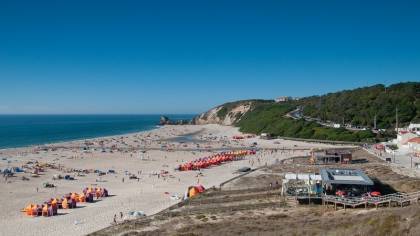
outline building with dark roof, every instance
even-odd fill
[[[339,191],[345,192],[344,193],[349,196],[358,196],[368,192],[374,184],[374,183],[362,170],[358,169],[329,168],[328,168],[323,168],[325,169],[321,169],[320,173],[324,190],[326,194],[331,194],[335,195]]]
[[[336,149],[338,150],[315,150],[311,151],[310,162],[310,163],[315,164],[335,164],[339,163],[344,164],[350,164],[352,161],[352,154],[351,150],[340,150]]]

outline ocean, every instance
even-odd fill
[[[160,115],[0,115],[0,149],[30,146],[66,141],[93,138],[97,137],[124,134],[150,130],[156,128],[160,119]],[[190,119],[195,115],[167,115],[171,120]]]

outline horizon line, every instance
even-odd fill
[[[0,116],[23,116],[30,115],[34,116],[38,115],[42,116],[43,115],[57,115],[55,116],[62,115],[151,115],[149,116],[156,115],[196,115],[200,113],[33,113],[35,114],[27,113],[0,113]]]

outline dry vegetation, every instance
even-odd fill
[[[307,158],[296,158],[277,165],[268,167],[234,181],[225,186],[222,190],[212,189],[198,197],[182,203],[156,215],[130,222],[123,223],[97,232],[93,235],[249,235],[420,235],[420,206],[414,205],[402,208],[358,209],[351,209],[334,211],[315,204],[311,205],[298,205],[293,201],[288,200],[279,196],[280,186],[273,185],[270,189],[268,184],[277,182],[281,184],[281,174],[288,172],[317,172],[322,166],[308,165]],[[354,154],[356,160],[366,159],[367,163],[355,164],[351,165],[352,168],[361,168],[375,181],[377,188],[384,192],[403,191],[409,192],[420,190],[420,180],[415,178],[403,176],[394,172],[383,162],[361,150],[357,150]]]

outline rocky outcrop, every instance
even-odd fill
[[[191,121],[189,120],[172,120],[166,116],[161,116],[160,119],[159,125],[163,126],[166,125],[184,125],[191,124]]]
[[[165,116],[161,116],[160,119],[159,125],[168,125],[170,123],[170,119],[169,118]]]

